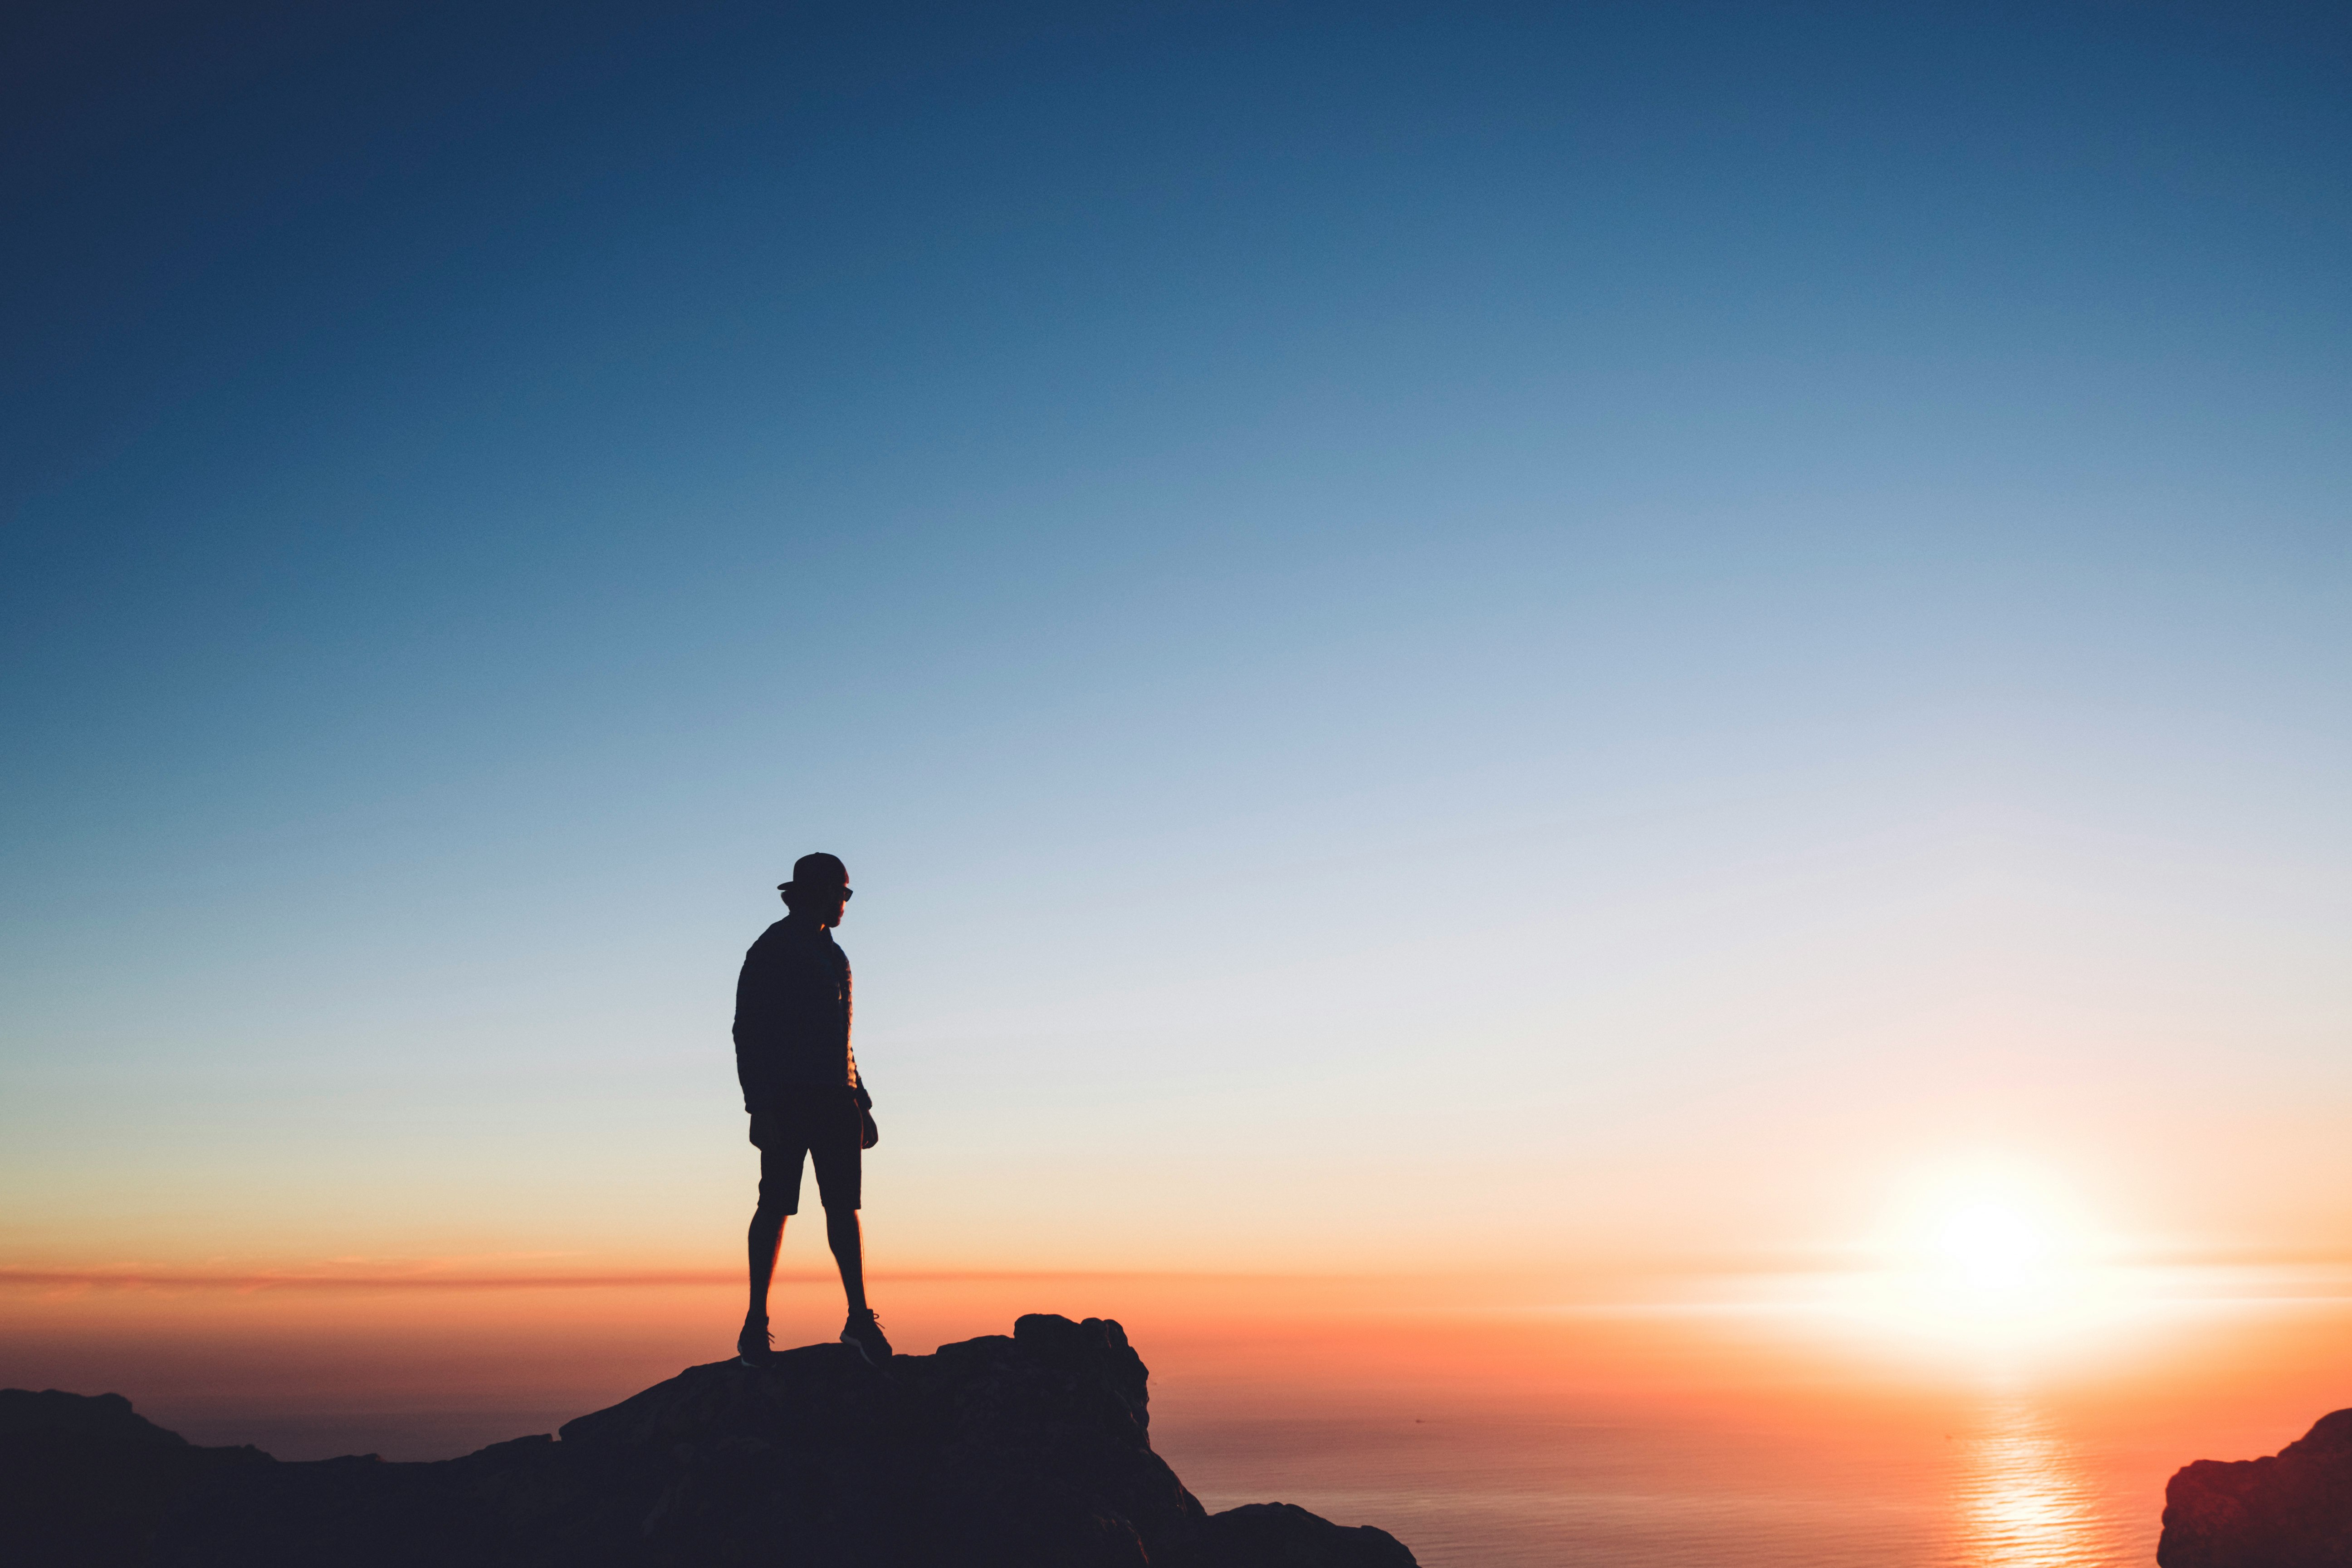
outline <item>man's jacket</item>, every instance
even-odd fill
[[[749,949],[739,977],[733,1029],[738,1071],[747,1110],[756,1114],[772,1107],[779,1095],[795,1088],[854,1088],[862,1110],[872,1108],[851,1049],[852,980],[848,960],[825,928],[775,921]]]

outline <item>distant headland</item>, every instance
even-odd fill
[[[2275,1455],[2244,1461],[2200,1460],[2182,1468],[2168,1483],[2158,1562],[2161,1568],[2340,1568],[2352,1562],[2352,1408],[2322,1416],[2304,1437]]]

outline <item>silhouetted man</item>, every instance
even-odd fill
[[[852,984],[848,961],[831,935],[852,895],[845,866],[832,854],[802,856],[781,891],[789,915],[768,928],[748,951],[739,979],[733,1036],[751,1139],[761,1152],[758,1205],[749,1230],[750,1305],[737,1348],[746,1363],[757,1364],[772,1352],[766,1304],[786,1218],[797,1211],[803,1160],[814,1164],[830,1247],[837,1264],[850,1310],[841,1338],[878,1366],[892,1353],[881,1327],[866,1301],[859,1216],[862,1151],[878,1141],[870,1104],[851,1049]]]

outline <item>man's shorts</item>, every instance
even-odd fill
[[[811,1086],[785,1089],[771,1106],[771,1137],[761,1147],[759,1209],[769,1214],[797,1214],[804,1155],[814,1163],[822,1206],[828,1210],[861,1207],[862,1115],[855,1089]]]

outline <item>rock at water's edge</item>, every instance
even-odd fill
[[[0,1394],[0,1542],[14,1563],[168,1568],[743,1568],[781,1563],[810,1568],[1412,1568],[1412,1554],[1383,1531],[1339,1526],[1288,1504],[1258,1504],[1210,1516],[1149,1446],[1147,1370],[1115,1321],[1028,1315],[1011,1336],[984,1336],[875,1368],[844,1344],[802,1346],[755,1370],[731,1361],[698,1366],[548,1436],[522,1438],[437,1464],[387,1464],[371,1458],[282,1464],[253,1449],[199,1449],[137,1417],[119,1396]],[[59,1511],[18,1480],[36,1473],[81,1504]]]
[[[1412,1553],[1392,1536],[1371,1526],[1343,1527],[1292,1504],[1272,1502],[1240,1506],[1209,1517],[1205,1531],[1214,1549],[1225,1554],[1214,1560],[1288,1568],[1416,1568]]]
[[[2306,1436],[2273,1456],[2245,1461],[2197,1460],[2176,1473],[2168,1482],[2158,1559],[2160,1568],[2352,1568],[2352,1408],[2321,1417]]]

